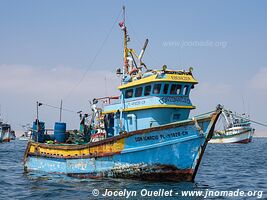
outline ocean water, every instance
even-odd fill
[[[267,199],[267,138],[254,138],[253,142],[248,144],[210,144],[208,145],[194,183],[183,182],[181,183],[157,182],[149,182],[118,179],[102,179],[98,180],[90,179],[78,179],[69,177],[62,175],[49,174],[33,172],[29,173],[24,173],[22,159],[27,142],[18,140],[7,143],[0,143],[0,199],[8,200],[9,199],[54,199],[52,200],[61,199],[125,199],[224,199]],[[183,191],[200,191],[202,196],[182,196]],[[173,196],[159,196],[155,193],[150,196],[152,192],[156,192],[160,190],[168,192]],[[104,197],[106,190],[115,195],[119,195],[119,190],[122,196],[118,196]],[[95,189],[99,190],[99,196],[93,196],[92,191],[96,193]],[[228,191],[228,197],[222,195],[222,191]],[[125,190],[132,194],[127,198]],[[244,196],[240,197],[240,192],[244,192]],[[209,195],[204,195],[209,192]]]

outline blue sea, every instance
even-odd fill
[[[44,199],[48,200],[65,199],[131,199],[233,199],[267,199],[267,138],[254,138],[253,142],[248,144],[209,144],[204,155],[203,159],[194,183],[183,182],[181,183],[159,182],[148,182],[131,180],[115,179],[102,179],[98,180],[90,179],[78,179],[69,177],[62,175],[47,174],[34,172],[28,173],[24,173],[22,159],[27,142],[18,140],[7,143],[0,143],[0,199],[8,200],[11,199]],[[104,196],[106,193],[113,196]],[[202,192],[197,194],[191,192]],[[190,191],[191,196],[186,192]],[[241,192],[244,195],[240,196]],[[129,195],[127,198],[127,191]]]

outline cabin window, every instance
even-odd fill
[[[125,98],[129,98],[133,97],[133,89],[128,89],[130,90],[126,90],[125,94]]]
[[[190,85],[185,85],[184,88],[184,95],[187,95],[185,96],[189,95],[190,87],[191,89]]]
[[[155,84],[153,90],[153,94],[159,94],[161,89],[161,84]]]
[[[132,125],[133,124],[133,120],[132,117],[129,117],[128,119],[129,125]]]
[[[181,85],[177,84],[172,84],[170,94],[175,95],[179,95],[181,91]]]
[[[135,97],[138,97],[142,96],[143,88],[144,87],[139,87],[135,89]]]
[[[144,92],[144,96],[149,96],[151,92],[151,85],[146,85],[148,86],[145,86]]]
[[[163,94],[168,94],[169,84],[165,84],[163,90]]]

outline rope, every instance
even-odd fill
[[[259,122],[258,122],[254,120],[248,119],[250,118],[243,117],[239,115],[232,113],[233,115],[239,118],[247,120],[251,122],[262,126],[267,127],[267,124],[266,124]],[[210,114],[216,111],[212,111],[208,112],[194,116],[197,117],[205,115]]]
[[[116,19],[108,33],[100,46],[100,47],[97,51],[91,62],[85,72],[77,83],[77,84],[74,85],[63,99],[67,99],[75,89],[79,86],[86,76],[90,69],[93,65],[97,58],[101,52],[107,41],[110,35],[118,21],[119,17],[121,16],[122,10],[120,10],[119,14]]]
[[[61,110],[60,109],[60,108],[56,106],[51,105],[43,103],[42,104],[42,105],[53,108]],[[67,109],[62,108],[62,110],[73,113],[78,114],[76,113],[78,112],[74,111]]]
[[[197,117],[198,117],[210,114],[215,112],[215,110],[208,112],[202,114],[196,115],[194,116]]]
[[[199,133],[202,137],[204,134],[204,132],[199,125],[196,119],[196,118],[193,117],[192,119],[195,123],[195,126],[199,132]]]

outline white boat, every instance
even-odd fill
[[[254,134],[255,129],[251,127],[251,124],[249,119],[243,114],[242,116],[240,115],[235,114],[231,111],[224,109],[223,108],[222,115],[225,120],[226,124],[226,125],[223,130],[215,130],[212,139],[208,142],[211,143],[248,143],[252,141],[252,138]]]
[[[1,121],[0,122],[0,142],[10,142],[10,140],[14,137],[13,133],[14,135],[14,131],[11,131],[11,127],[10,124],[5,123]]]
[[[5,123],[1,116],[1,104],[0,106],[0,142],[10,142],[10,140],[15,139],[16,135],[15,137],[15,131],[11,130],[11,125],[6,122]]]
[[[24,130],[24,134],[22,134],[19,138],[19,140],[23,141],[27,141],[30,140],[32,130],[31,132],[31,129],[30,124],[27,124],[22,126]]]
[[[18,138],[20,139],[18,140],[23,141],[27,141],[31,138],[23,136],[22,136]]]
[[[29,131],[28,133],[26,132],[25,131],[23,135],[19,137],[19,140],[24,141],[28,141],[30,138],[31,132]]]

